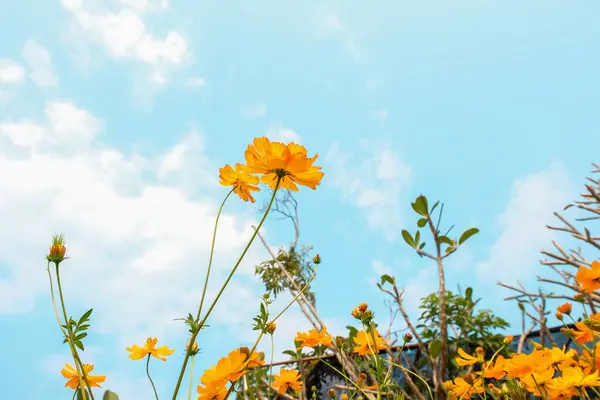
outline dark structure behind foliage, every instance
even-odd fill
[[[328,399],[328,391],[336,385],[345,385],[344,379],[336,372],[323,362],[317,361],[316,365],[311,370],[304,380],[304,389],[306,390],[307,398],[311,399],[311,387],[317,387],[317,399]],[[557,346],[570,348],[574,347],[571,339],[561,332],[562,326],[549,329],[553,339]],[[413,363],[423,356],[416,344],[404,346],[403,352]],[[540,331],[534,331],[528,335],[523,348],[523,353],[530,353],[533,349],[529,342],[530,341],[541,343]],[[393,375],[393,380],[401,386],[404,386],[404,377],[402,371],[398,368],[394,368]],[[328,363],[341,370],[341,367],[334,356],[328,356],[326,358]],[[520,336],[514,336],[511,346],[515,352],[519,342]],[[548,347],[552,347],[552,343],[546,336],[544,345]],[[393,349],[394,356],[402,349],[398,347]],[[382,357],[387,358],[387,354],[385,351],[381,353]],[[407,367],[406,361],[402,360],[401,365]],[[575,325],[568,325],[571,329]],[[338,388],[338,394],[342,392]],[[289,364],[287,363],[276,363],[279,364]]]

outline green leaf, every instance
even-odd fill
[[[285,350],[281,353],[288,355],[293,358],[296,358],[297,357],[297,353],[292,351],[293,350]]]
[[[415,235],[415,245],[418,245],[420,241],[420,231],[417,231]]]
[[[90,309],[85,313],[84,313],[77,323],[77,325],[79,325],[85,321],[87,321],[89,318],[93,310],[94,309]]]
[[[465,295],[467,299],[471,301],[472,299],[473,289],[470,287],[468,287],[465,292]]]
[[[84,351],[84,347],[81,341],[74,341],[75,346],[77,346],[80,350]]]
[[[421,250],[425,247],[426,243],[424,242],[419,245],[419,250]]]
[[[385,274],[381,276],[381,284],[383,284],[387,282],[393,285],[395,283],[395,279],[389,275],[387,274]]]
[[[103,399],[101,400],[119,400],[119,396],[116,393],[109,390],[107,390],[104,392]]]
[[[470,228],[463,232],[459,239],[458,244],[460,245],[470,238],[472,236],[478,233],[480,229],[476,228]]]
[[[404,230],[402,230],[402,236],[406,243],[412,247],[415,247],[415,244],[413,239],[411,235],[408,231]]]
[[[436,358],[439,354],[442,348],[442,342],[440,339],[436,339],[432,341],[431,341],[429,345],[429,353],[431,357]]]
[[[454,242],[448,237],[444,235],[442,235],[438,237],[439,242],[442,244],[446,244],[450,246],[453,246],[454,244]]]
[[[428,215],[428,209],[427,200],[425,196],[422,195],[418,197],[417,198],[414,203],[411,203],[411,205],[415,212],[416,212],[421,215],[426,216]]]
[[[76,336],[75,336],[74,340],[79,341],[84,338],[89,334],[86,333],[82,333],[80,334]]]
[[[519,307],[521,311],[524,311],[525,310],[523,304],[520,302],[518,302],[518,307]]]
[[[430,211],[431,215],[435,209],[436,209],[439,204],[439,201],[436,201]]]
[[[427,223],[428,219],[426,218],[420,218],[417,222],[418,227],[423,228]]]

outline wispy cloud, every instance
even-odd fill
[[[58,86],[58,80],[53,67],[50,53],[41,45],[31,40],[26,40],[23,50],[23,56],[28,63],[31,70],[29,74],[30,79],[37,85],[41,87],[53,87]]]
[[[189,58],[190,54],[187,42],[179,32],[172,30],[165,37],[160,38],[151,33],[141,14],[141,9],[149,7],[150,2],[138,0],[131,0],[124,2],[130,6],[134,3],[139,6],[134,9],[126,7],[117,12],[112,12],[89,7],[78,0],[62,0],[62,5],[72,16],[76,29],[70,32],[69,37],[76,41],[81,47],[81,35],[86,38],[88,42],[101,46],[109,57],[116,59],[133,59],[150,66],[150,79],[157,84],[165,84],[168,80],[168,72],[173,68],[180,67]]]
[[[188,79],[184,82],[184,86],[190,88],[201,88],[205,86],[206,82],[204,78],[200,77],[197,77]]]
[[[258,118],[266,116],[268,110],[266,105],[262,103],[247,108],[243,110],[242,114],[247,117],[252,118]]]
[[[390,143],[370,143],[363,141],[360,146],[364,156],[344,152],[338,143],[333,143],[327,153],[326,160],[330,173],[329,184],[340,189],[344,198],[364,210],[369,227],[380,230],[388,241],[392,241],[397,237],[402,223],[401,209],[400,205],[406,189],[411,182],[412,168],[398,157],[392,149]]]
[[[553,233],[544,226],[553,220],[552,212],[559,210],[575,197],[574,188],[562,163],[553,163],[549,168],[517,179],[513,185],[510,197],[503,212],[498,219],[498,224],[501,230],[500,236],[491,247],[485,260],[476,266],[476,275],[482,281],[494,283],[499,280],[513,283],[517,280],[535,277],[535,270],[539,268],[539,250],[550,242]]]
[[[286,143],[290,142],[294,142],[299,143],[301,140],[300,136],[295,130],[278,125],[272,125],[267,131],[267,137],[272,140]]]
[[[0,84],[15,84],[22,83],[25,78],[25,72],[23,68],[19,63],[14,60],[10,59],[0,59]]]

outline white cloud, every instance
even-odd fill
[[[267,111],[267,106],[261,103],[249,108],[248,108],[243,111],[243,115],[250,118],[257,118],[266,116],[268,109]]]
[[[508,283],[534,276],[534,272],[539,266],[540,249],[548,244],[553,236],[553,232],[544,227],[553,221],[553,212],[562,209],[574,196],[575,192],[563,164],[554,162],[549,168],[518,179],[514,182],[511,194],[505,209],[498,220],[502,233],[490,249],[486,260],[476,266],[477,277],[482,281],[494,284],[499,280]]]
[[[412,168],[399,159],[387,143],[376,143],[370,144],[363,140],[361,144],[362,149],[370,154],[361,160],[355,155],[343,152],[338,143],[333,143],[330,148],[326,157],[329,173],[328,184],[340,189],[342,196],[364,210],[369,227],[381,230],[387,240],[392,241],[396,238],[402,228],[401,205],[405,190],[411,181]]]
[[[317,12],[317,36],[320,38],[332,38],[340,42],[343,48],[351,57],[355,61],[360,61],[362,58],[361,51],[348,24],[342,20],[338,13],[323,9],[320,6]]]
[[[0,169],[11,173],[0,174],[0,218],[7,227],[0,235],[0,263],[5,271],[0,278],[0,313],[28,312],[40,295],[47,299],[48,283],[43,258],[52,233],[61,232],[66,234],[69,259],[61,266],[63,287],[69,299],[69,312],[76,315],[93,306],[95,333],[115,335],[121,345],[138,342],[148,334],[150,323],[152,334],[166,341],[176,333],[183,342],[184,326],[172,321],[197,307],[219,198],[212,199],[213,188],[197,183],[203,190],[202,201],[189,198],[177,185],[177,174],[192,168],[216,172],[202,152],[203,147],[193,132],[163,157],[147,158],[137,154],[129,155],[94,142],[103,124],[88,112],[68,102],[51,102],[46,106],[46,121],[5,121],[0,123]],[[216,288],[223,280],[252,233],[251,224],[256,223],[254,214],[248,218],[235,216],[225,211],[221,218],[214,261],[214,272],[208,299],[212,300]],[[252,267],[262,256],[261,247],[253,246],[239,269],[240,278],[235,278],[224,296],[234,302],[242,296],[234,284],[240,279],[247,282],[253,271]],[[218,323],[226,313],[214,313],[210,320]],[[184,151],[196,145],[194,153]],[[64,147],[77,151],[63,152]]]
[[[153,82],[160,84],[166,83],[169,70],[176,67],[180,67],[190,55],[187,42],[179,32],[172,30],[163,37],[158,37],[151,33],[140,14],[142,8],[146,10],[147,1],[132,0],[126,1],[130,7],[134,3],[138,5],[135,10],[128,8],[123,8],[117,12],[101,11],[89,8],[78,0],[62,0],[63,7],[72,14],[77,28],[70,31],[70,36],[75,35],[74,40],[81,40],[78,36],[83,35],[92,43],[102,46],[109,57],[116,59],[132,59],[147,64],[151,70],[150,77]]]
[[[200,77],[195,77],[197,78],[191,78],[187,80],[184,82],[184,86],[190,88],[199,88],[204,87],[206,82],[204,78]]]
[[[386,274],[392,276],[395,274],[391,267],[380,260],[375,259],[371,261],[371,266],[375,276],[369,277],[369,281],[372,286],[379,282],[382,275]]]
[[[23,56],[26,60],[31,70],[29,77],[35,84],[41,87],[54,87],[58,85],[58,80],[54,71],[50,53],[42,46],[31,40],[27,40],[23,49]]]
[[[23,82],[25,77],[25,72],[21,65],[15,61],[11,59],[0,59],[0,84],[15,84]]]
[[[142,12],[155,11],[166,10],[169,6],[169,0],[117,0],[122,4],[130,7],[136,10]]]
[[[280,126],[271,126],[268,130],[266,135],[270,140],[284,142],[284,143],[293,142],[300,143],[301,138],[299,134],[295,131],[293,129],[287,128]]]

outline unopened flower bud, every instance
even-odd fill
[[[321,258],[319,254],[318,254],[314,256],[312,262],[313,260],[313,263],[317,265],[321,263]]]
[[[343,338],[340,336],[336,336],[335,340],[337,347],[341,347],[342,346],[344,342],[344,338]]]
[[[312,386],[311,389],[312,392],[316,392],[317,391],[317,387],[316,386]]]
[[[363,313],[367,311],[368,307],[367,303],[363,303],[365,302],[361,303],[358,307],[359,311]]]
[[[66,249],[64,242],[64,237],[61,233],[61,235],[53,235],[52,243],[49,248],[49,252],[46,258],[49,262],[53,262],[58,266],[60,262],[61,262],[65,259]]]
[[[250,353],[250,349],[248,347],[244,346],[239,348],[240,353],[246,356],[248,356]]]
[[[328,392],[328,394],[329,398],[334,399],[337,397],[337,393],[335,389],[333,388],[331,388]]]
[[[198,354],[199,350],[198,344],[196,340],[194,340],[194,342],[190,350],[189,341],[186,344],[185,348],[186,352],[189,352],[190,356],[196,356],[194,355]]]
[[[352,310],[351,315],[355,318],[359,320],[362,314],[358,308],[356,308]]]
[[[563,313],[559,312],[561,311],[556,311],[555,316],[559,321],[563,321]]]
[[[413,337],[411,333],[405,333],[403,337],[405,343],[411,342],[413,339]]]
[[[509,335],[504,338],[504,343],[507,344],[511,344],[513,340],[513,336]]]
[[[596,332],[600,332],[600,320],[593,319],[589,319],[585,318],[583,322],[589,329]]]
[[[584,294],[580,293],[578,293],[574,295],[574,298],[576,301],[583,302],[585,298]]]
[[[467,374],[463,377],[464,381],[470,385],[474,385],[473,384],[475,380],[475,379],[473,374],[469,373],[470,374]]]
[[[357,380],[357,385],[360,387],[362,387],[367,378],[367,375],[364,373],[360,373]]]
[[[348,400],[348,395],[346,393],[342,393],[344,394],[341,394],[340,399],[341,400]]]
[[[275,322],[271,322],[271,323],[267,325],[266,330],[265,328],[266,333],[273,334],[276,329],[276,325]]]

